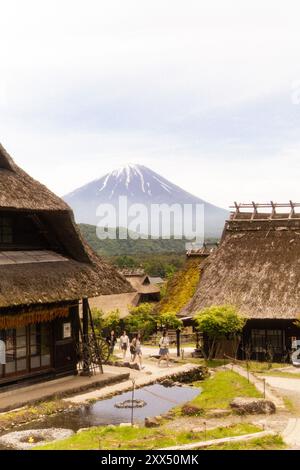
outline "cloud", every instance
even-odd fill
[[[291,103],[291,85],[300,78],[300,64],[297,59],[300,36],[298,2],[260,1],[214,0],[206,3],[192,0],[188,2],[179,1],[113,0],[109,2],[56,0],[39,2],[35,0],[23,2],[12,0],[1,5],[0,32],[0,137],[4,145],[29,172],[62,195],[115,167],[130,161],[146,164],[191,192],[225,207],[234,199],[288,198],[289,193],[297,198],[299,173],[297,161],[300,107]],[[286,171],[287,165],[292,165],[292,176]]]

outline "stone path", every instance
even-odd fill
[[[43,401],[75,394],[95,387],[104,387],[110,384],[118,384],[124,380],[128,379],[130,375],[128,370],[114,367],[110,368],[106,367],[103,374],[97,374],[91,377],[71,376],[59,379],[48,381],[33,385],[25,386],[14,389],[7,390],[0,393],[0,412],[2,412],[19,408],[28,404],[32,404],[39,401]]]
[[[296,378],[274,377],[276,376],[264,376],[266,383],[272,387],[279,388],[277,389],[292,391],[296,393],[300,393],[300,379]]]
[[[156,364],[147,364],[145,370],[141,371],[136,371],[131,369],[121,368],[125,371],[130,373],[130,379],[120,383],[100,388],[95,389],[89,392],[66,398],[66,401],[76,404],[84,403],[93,400],[97,400],[109,397],[116,394],[131,390],[133,385],[131,380],[135,379],[135,385],[137,388],[154,383],[156,380],[166,378],[171,375],[179,373],[183,373],[197,368],[200,366],[193,364],[176,365],[168,368],[164,367],[158,368]],[[106,371],[107,366],[105,368]]]
[[[298,418],[290,418],[288,422],[286,429],[282,432],[282,437],[285,442],[291,449],[298,450],[300,449],[300,419]]]
[[[300,380],[297,378],[290,378],[270,376],[265,376],[266,381],[269,385],[278,389],[279,391],[289,393],[286,395],[291,397],[293,402],[298,401],[299,403],[300,395]],[[290,449],[296,450],[300,450],[300,418],[294,417],[289,419],[286,427],[282,433],[282,437]]]

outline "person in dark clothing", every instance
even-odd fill
[[[110,354],[113,354],[115,345],[117,341],[117,338],[113,329],[110,334],[110,335],[107,336],[106,341],[109,346],[109,350]]]

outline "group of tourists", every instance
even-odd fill
[[[127,352],[129,349],[131,356],[131,362],[134,363],[138,361],[140,368],[143,368],[142,361],[141,333],[138,333],[134,335],[131,342],[125,329],[119,339],[119,347],[123,354],[123,360],[127,359],[126,358]],[[164,360],[166,361],[167,367],[169,367],[169,339],[167,335],[167,331],[164,330],[160,339],[159,344],[159,356],[158,365],[160,366],[161,361]],[[108,337],[107,335],[106,341],[109,346],[110,354],[114,353],[115,346],[118,340],[116,335],[113,329]]]

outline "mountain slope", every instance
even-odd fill
[[[181,207],[186,204],[193,205],[193,215],[195,211],[196,204],[204,204],[204,209],[205,235],[208,237],[219,237],[223,229],[225,219],[228,215],[228,212],[209,203],[183,190],[179,187],[143,165],[127,165],[104,176],[64,196],[64,200],[71,206],[74,211],[77,222],[94,225],[98,225],[100,218],[97,214],[97,209],[100,204],[111,204],[116,210],[116,217],[112,214],[108,215],[105,221],[110,227],[125,226],[119,218],[124,216],[124,211],[120,214],[118,204],[120,196],[127,196],[127,201],[129,206],[133,204],[143,204],[150,212],[150,206],[154,204],[166,204],[170,206],[174,204],[180,204]],[[143,216],[142,222],[141,233],[149,233],[150,229],[150,225],[155,223]],[[181,233],[181,229],[175,222],[171,233]],[[148,230],[145,230],[145,224],[147,228],[148,222]]]

